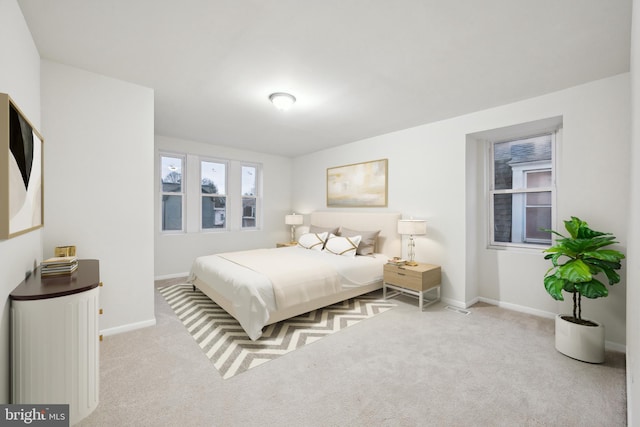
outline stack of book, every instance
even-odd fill
[[[402,266],[406,264],[406,260],[402,259],[398,257],[394,257],[394,258],[388,260],[388,263],[397,266]]]
[[[78,262],[77,257],[73,256],[67,256],[65,257],[55,257],[44,260],[41,264],[41,276],[43,277],[61,275],[68,275],[74,272],[78,267]]]

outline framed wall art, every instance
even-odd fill
[[[7,94],[0,94],[0,172],[2,176],[0,180],[0,239],[8,239],[42,227],[44,214],[43,201],[43,138]]]
[[[381,159],[372,161],[329,168],[327,170],[327,207],[387,207],[387,199],[388,159]]]

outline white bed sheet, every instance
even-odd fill
[[[193,264],[189,280],[199,279],[227,299],[233,303],[237,319],[253,341],[260,337],[262,329],[266,324],[271,313],[277,310],[275,298],[272,285],[268,277],[260,273],[229,261],[217,255],[197,257]],[[383,266],[388,260],[387,255],[377,254],[365,256],[348,257],[296,247],[272,248],[285,256],[288,252],[295,251],[298,255],[313,257],[320,259],[336,270],[340,277],[341,285],[343,289],[367,285],[382,280]]]

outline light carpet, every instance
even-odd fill
[[[159,291],[206,355],[212,362],[223,378],[227,379],[267,362],[361,321],[393,308],[395,304],[378,298],[380,293],[370,294],[348,300],[264,327],[262,336],[257,341],[251,341],[236,319],[230,315],[199,290],[194,290],[191,284],[176,284],[159,289]]]

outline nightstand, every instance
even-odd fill
[[[389,263],[384,265],[383,276],[383,298],[386,299],[387,295],[387,287],[399,291],[393,295],[404,293],[418,297],[420,310],[440,300],[441,266],[420,263],[416,266],[399,266]],[[425,299],[425,295],[430,291],[435,291],[436,295],[434,299]]]
[[[297,242],[279,242],[281,243],[276,243],[276,247],[278,248],[287,247],[296,246],[297,244]]]

